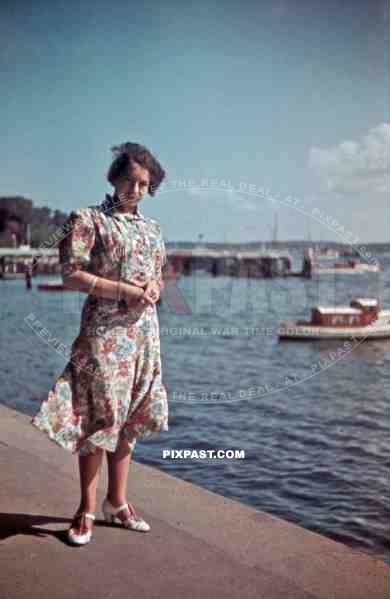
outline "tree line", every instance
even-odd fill
[[[42,244],[60,227],[64,224],[68,216],[67,214],[59,210],[53,210],[47,207],[38,207],[34,206],[32,200],[21,196],[0,196],[0,246],[5,246],[10,245],[10,238],[16,239],[17,246],[27,243],[28,239],[28,229],[27,225],[30,225],[30,243],[33,248],[39,247]]]

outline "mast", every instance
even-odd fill
[[[278,240],[278,223],[279,225],[278,219],[278,215],[277,209],[274,213],[273,234],[272,232],[273,239],[272,237],[272,242],[277,242]]]

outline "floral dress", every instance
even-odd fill
[[[56,380],[31,423],[65,449],[83,455],[94,453],[98,447],[111,452],[116,450],[120,441],[125,438],[132,452],[138,438],[147,437],[153,433],[168,430],[168,406],[166,390],[162,382],[159,324],[156,304],[142,304],[138,301],[131,307],[117,300],[88,295],[83,306],[79,333],[72,345],[69,360],[63,372]],[[68,232],[60,242],[60,258],[64,276],[80,269],[112,280],[119,280],[141,286],[152,280],[160,281],[166,261],[166,251],[158,221],[143,216],[138,207],[133,214],[120,212],[116,204],[117,196],[107,195],[103,204],[73,211],[62,229]]]

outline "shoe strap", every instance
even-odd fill
[[[126,503],[116,508],[115,509],[114,514],[115,512],[115,515],[119,513],[121,511],[126,508],[126,509],[128,508],[128,504]]]
[[[79,512],[75,514],[75,517],[83,515],[92,519],[93,520],[95,520],[95,515],[91,513],[85,512]]]
[[[126,522],[129,521],[133,521],[131,520],[137,519],[136,513],[133,506],[129,503],[126,503],[116,508],[114,514],[116,515],[121,511],[125,509],[127,509],[130,513],[130,518],[127,519]]]

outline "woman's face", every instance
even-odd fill
[[[126,206],[135,208],[142,198],[147,194],[150,181],[149,171],[134,161],[131,161],[131,165],[129,171],[129,175],[124,177],[119,180],[115,187],[118,198],[126,202]]]

